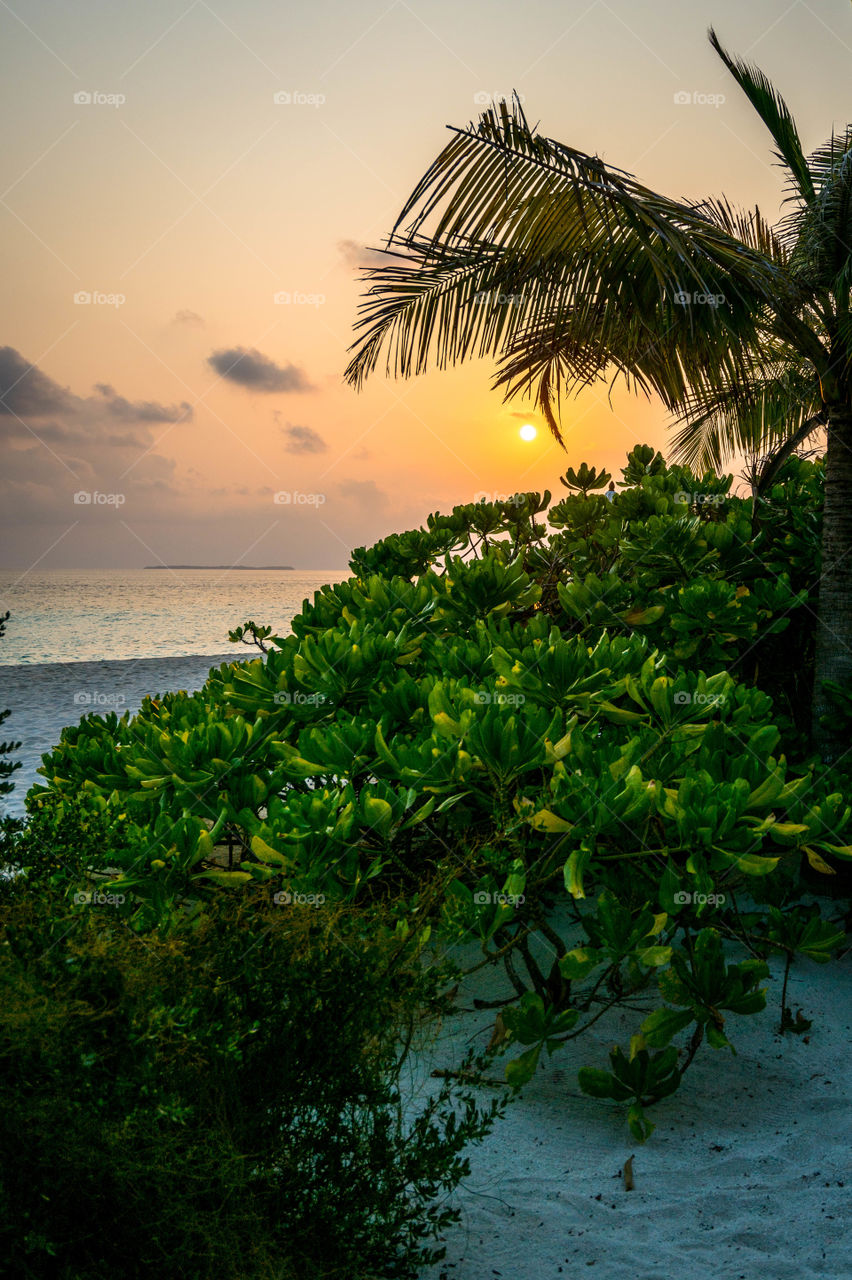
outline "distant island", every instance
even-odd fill
[[[235,570],[258,571],[278,571],[293,570],[294,566],[287,565],[279,566],[248,566],[240,564],[232,565],[162,565],[158,564],[143,566],[147,570]]]

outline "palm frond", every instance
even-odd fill
[[[679,462],[701,470],[720,469],[738,453],[757,459],[769,457],[787,442],[799,436],[806,424],[811,423],[807,436],[823,423],[823,404],[819,381],[809,363],[798,358],[795,353],[777,348],[775,365],[754,368],[749,378],[732,380],[726,386],[694,384],[694,392],[678,414],[677,421],[683,425],[673,441],[673,456]]]
[[[795,191],[802,200],[809,204],[815,197],[814,183],[808,162],[805,156],[795,121],[786,103],[767,77],[759,68],[729,54],[722,46],[712,26],[708,33],[711,44],[754,108],[769,131],[775,143],[777,157],[789,173]]]
[[[780,229],[789,244],[793,246],[790,257],[792,273],[815,290],[832,291],[839,300],[848,299],[852,276],[852,127],[847,126],[843,134],[835,134],[809,158],[816,184],[815,200],[799,218],[784,218]]]
[[[774,229],[767,221],[757,206],[752,210],[737,209],[724,197],[707,199],[696,204],[695,208],[729,235],[763,256],[785,266],[789,255],[787,248]]]
[[[613,369],[674,407],[687,393],[692,370],[705,366],[730,379],[742,365],[741,351],[761,340],[756,316],[784,291],[784,267],[760,247],[769,243],[763,223],[752,220],[751,244],[738,237],[717,212],[675,201],[643,187],[630,175],[530,130],[519,101],[510,109],[504,101],[483,113],[478,124],[457,131],[406,202],[387,244],[409,256],[409,263],[370,269],[346,380],[359,386],[385,350],[387,372],[404,377],[424,371],[432,357],[443,368],[473,351],[502,361],[497,384],[534,395],[558,439],[554,407],[565,390],[585,385]]]

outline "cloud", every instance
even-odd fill
[[[304,372],[292,364],[281,366],[255,349],[234,347],[214,351],[208,359],[209,365],[224,378],[247,389],[267,393],[290,392],[305,392],[313,389]]]
[[[206,324],[204,318],[194,311],[187,309],[177,311],[171,323],[195,327],[202,327]]]
[[[351,479],[340,483],[337,487],[338,491],[343,497],[353,500],[356,504],[369,511],[380,510],[388,506],[388,495],[380,489],[372,479],[364,480],[357,480]]]
[[[96,383],[94,396],[79,397],[63,387],[28,361],[14,347],[0,347],[0,416],[53,421],[38,422],[38,432],[46,438],[92,440],[114,423],[138,425],[153,423],[175,423],[192,418],[193,408],[188,402],[167,406],[151,401],[131,401],[119,395],[109,383]],[[22,428],[13,422],[7,425],[9,433],[22,434]]]
[[[174,484],[175,462],[156,451],[157,424],[178,424],[192,417],[192,407],[186,401],[172,406],[149,400],[133,401],[121,395],[106,381],[96,383],[91,394],[82,397],[63,387],[11,347],[0,348],[0,428],[5,438],[3,475],[0,481],[0,511],[7,529],[17,525],[68,526],[81,516],[71,498],[78,489],[123,494],[128,499],[125,514],[144,509],[148,499],[158,512],[178,502],[182,494]],[[92,508],[84,513],[87,520],[102,518],[104,511]],[[25,555],[26,540],[22,541],[16,554]],[[106,514],[116,515],[114,506]]]
[[[7,346],[0,349],[0,414],[39,417],[68,410],[73,407],[76,398],[47,375],[31,364],[14,348]]]
[[[320,435],[310,427],[292,424],[288,424],[281,431],[286,436],[285,450],[290,453],[303,453],[314,454],[323,452],[328,449],[328,445]]]
[[[156,402],[146,401],[132,402],[116,394],[114,388],[108,384],[99,383],[95,385],[95,389],[103,399],[105,408],[111,418],[118,421],[131,423],[174,423],[191,420],[193,416],[193,407],[185,401],[175,406],[164,406]]]
[[[401,258],[405,255],[394,254],[390,256],[386,253],[366,246],[352,239],[346,239],[338,242],[337,248],[345,265],[351,268],[365,268],[392,265],[395,258]]]

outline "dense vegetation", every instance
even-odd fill
[[[219,894],[236,895],[246,911],[324,903],[384,922],[417,949],[476,939],[491,962],[505,966],[508,987],[493,1041],[509,1052],[507,1082],[520,1088],[541,1062],[613,1007],[646,1001],[628,1046],[579,1071],[584,1091],[623,1102],[636,1138],[650,1134],[649,1106],[675,1089],[699,1048],[728,1049],[732,1017],[764,1008],[768,956],[828,958],[845,937],[839,920],[802,901],[816,881],[827,885],[852,855],[852,808],[843,795],[848,779],[809,752],[807,731],[815,622],[809,599],[819,576],[822,463],[790,458],[759,505],[731,494],[731,477],[698,476],[642,446],[631,452],[612,503],[598,492],[610,478],[586,467],[565,474],[566,497],[521,493],[508,502],[467,505],[352,554],[352,578],[315,594],[284,638],[251,621],[231,635],[265,650],[255,658],[214,669],[203,692],[149,699],[137,717],[91,717],[64,732],[27,804],[53,821],[80,805],[110,831],[110,852],[93,867],[29,849],[32,870],[65,897],[101,885],[106,866],[133,928],[147,929]],[[779,1025],[795,1026],[783,997]]]
[[[450,1078],[415,1105],[398,1081],[405,1047],[446,1003],[442,968],[421,966],[415,940],[403,938],[377,911],[367,916],[338,905],[286,912],[267,902],[224,894],[174,905],[153,928],[139,924],[132,900],[104,881],[71,895],[70,882],[85,883],[84,872],[126,855],[125,837],[72,805],[61,816],[43,811],[17,840],[16,857],[30,868],[26,876],[0,883],[0,979],[0,1271],[23,1280],[209,1280],[318,1280],[417,1276],[424,1264],[439,1256],[433,1237],[454,1218],[443,1199],[468,1169],[462,1149],[487,1131],[503,1101],[482,1102]]]

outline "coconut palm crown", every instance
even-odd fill
[[[496,363],[495,383],[508,399],[519,394],[531,397],[561,444],[560,404],[566,394],[606,377],[660,398],[679,424],[674,456],[694,466],[717,466],[738,451],[768,454],[762,479],[771,480],[783,458],[822,426],[827,433],[826,484],[813,720],[814,738],[828,760],[846,749],[824,720],[831,708],[822,685],[827,679],[852,686],[852,167],[852,125],[806,156],[795,121],[782,97],[759,69],[727,53],[711,29],[712,45],[768,129],[787,179],[786,211],[774,227],[756,209],[738,212],[724,198],[695,202],[673,199],[642,186],[633,176],[536,132],[517,99],[497,102],[467,128],[452,128],[452,138],[411,193],[387,241],[388,264],[368,269],[346,381],[358,388],[382,361],[387,373],[401,378],[483,355]]]

